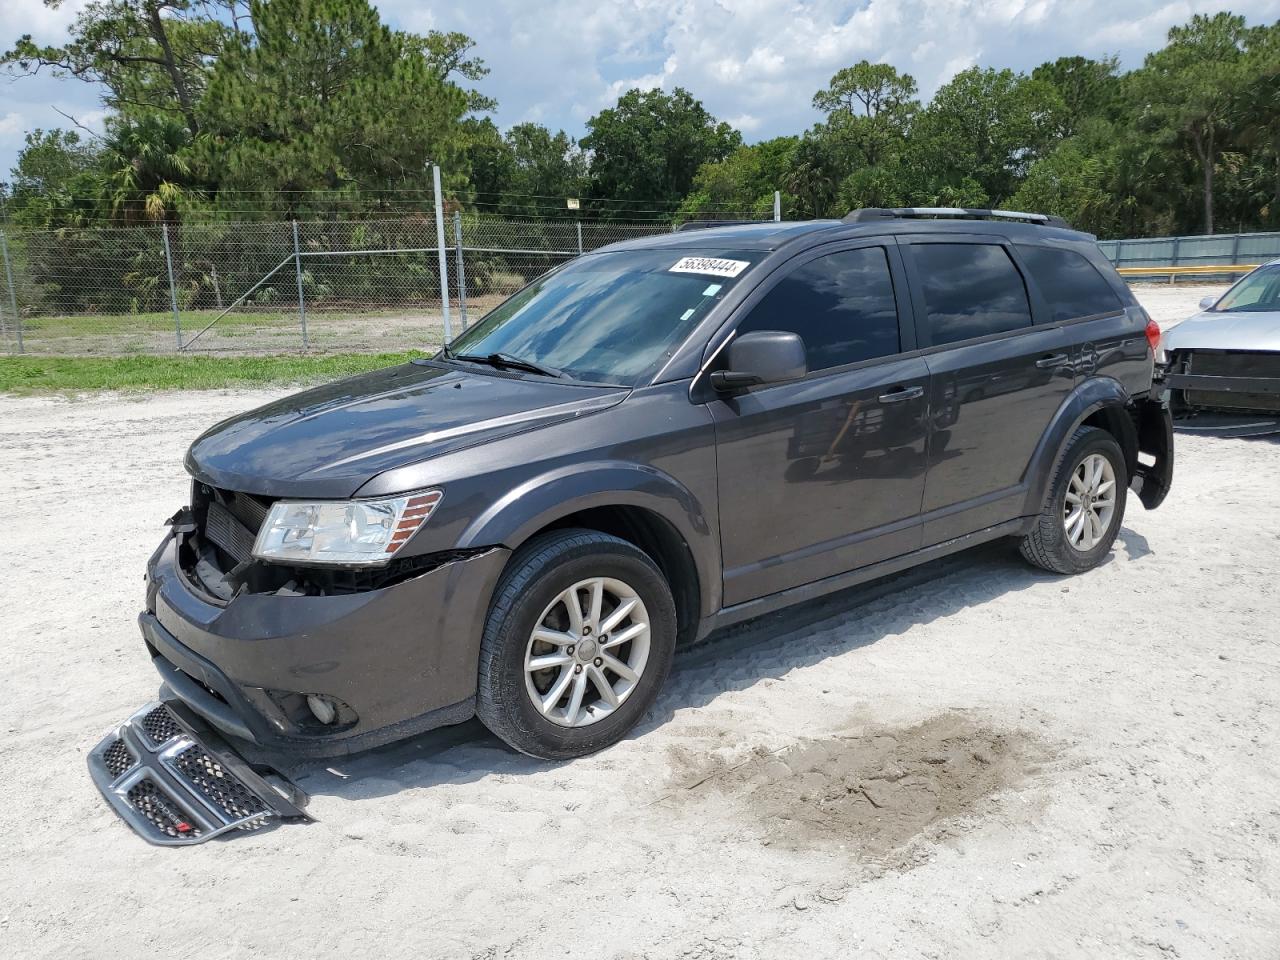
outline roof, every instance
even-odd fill
[[[618,242],[599,249],[603,250],[681,248],[716,248],[744,250],[773,250],[800,236],[821,231],[837,229],[843,225],[837,220],[815,220],[811,221],[768,221],[666,233]]]
[[[816,241],[894,234],[993,234],[1017,241],[1044,238],[1079,241],[1093,236],[1063,226],[988,219],[939,219],[886,217],[867,221],[849,221],[829,220],[766,222],[687,230],[622,241],[599,248],[596,252],[647,249],[727,250],[769,252],[802,240],[807,247]]]

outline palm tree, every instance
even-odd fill
[[[102,144],[101,171],[103,190],[111,215],[128,223],[173,221],[184,200],[193,199],[192,167],[185,153],[191,136],[182,122],[176,117],[156,113],[134,118],[115,118],[110,123]]]

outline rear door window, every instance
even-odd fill
[[[1032,318],[1026,286],[1019,271],[1003,247],[995,244],[963,243],[915,243],[910,249],[919,273],[925,302],[927,325],[933,345],[948,344],[1031,326]]]
[[[891,273],[885,248],[874,246],[832,253],[805,263],[780,280],[756,305],[738,328],[738,334],[761,330],[776,330],[797,333],[805,343],[809,371],[821,370],[899,353],[900,347],[899,323]]]
[[[1017,250],[1039,289],[1049,304],[1054,322],[1112,313],[1122,310],[1124,306],[1115,292],[1095,267],[1082,255],[1074,251],[1042,246],[1018,245]]]

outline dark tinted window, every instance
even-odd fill
[[[1003,248],[996,244],[913,244],[911,248],[920,273],[932,343],[939,345],[1030,326],[1032,321],[1026,289],[1020,273]]]
[[[892,280],[884,248],[868,247],[825,255],[792,271],[768,292],[739,327],[739,333],[761,330],[778,330],[798,333],[805,342],[809,370],[821,370],[899,352],[899,327]]]
[[[1055,248],[1019,245],[1017,249],[1040,291],[1048,302],[1054,322],[1118,311],[1124,307],[1117,295],[1098,271],[1085,257],[1073,251]]]

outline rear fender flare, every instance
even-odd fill
[[[458,549],[500,544],[514,550],[539,531],[574,513],[598,507],[634,506],[646,509],[666,520],[685,541],[697,572],[701,611],[704,618],[720,608],[721,592],[718,532],[697,497],[675,478],[650,466],[616,461],[600,461],[564,467],[533,477],[509,491],[474,519],[459,539]]]
[[[1125,453],[1131,475],[1136,462],[1137,446],[1136,430],[1125,408],[1130,401],[1130,397],[1121,383],[1111,377],[1094,377],[1077,386],[1056,411],[1033,454],[1026,475],[1027,496],[1022,511],[1023,516],[1033,516],[1041,512],[1053,469],[1061,452],[1074,432],[1089,416],[1107,407],[1115,407],[1124,415],[1118,419],[1125,434],[1118,439]]]

